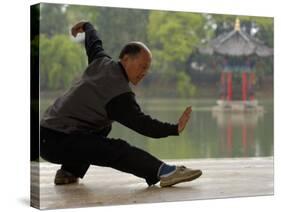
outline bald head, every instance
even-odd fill
[[[152,56],[151,51],[149,49],[144,43],[137,41],[133,41],[128,43],[123,47],[123,48],[120,53],[119,58],[120,59],[122,59],[125,55],[134,56],[135,56],[141,52],[141,50],[145,51],[151,58]]]
[[[123,48],[120,53],[119,58],[126,72],[130,82],[135,85],[142,80],[149,70],[152,58],[152,55],[150,51],[146,45],[141,42],[135,41],[126,44]]]

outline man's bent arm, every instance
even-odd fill
[[[159,138],[166,137],[172,135],[178,135],[178,125],[166,123],[153,119],[149,116],[144,114],[141,110],[140,106],[136,102],[134,94],[132,92],[128,92],[115,97],[107,103],[106,108],[109,118],[118,122],[139,133],[146,136],[154,138]]]
[[[88,22],[87,22],[83,25],[83,29],[85,33],[85,45],[86,51],[88,58],[88,63],[90,64],[93,60],[97,58],[106,56],[109,57],[104,51],[102,44],[102,40],[99,37],[96,30],[94,28],[92,24]]]

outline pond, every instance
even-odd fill
[[[139,102],[144,112],[159,120],[167,122],[176,123],[181,114],[187,105],[192,105],[192,114],[187,126],[180,136],[171,136],[166,138],[158,139],[149,138],[141,135],[115,122],[109,137],[117,138],[121,138],[133,145],[143,149],[162,159],[179,159],[202,158],[250,157],[256,157],[273,156],[274,149],[273,134],[273,101],[269,100],[259,101],[259,104],[264,107],[264,113],[224,113],[214,114],[211,109],[216,104],[216,100],[210,99],[201,100],[183,99],[139,99]],[[41,99],[41,114],[45,109],[52,101],[45,99]]]

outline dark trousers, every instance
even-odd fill
[[[91,133],[87,134],[83,133],[67,134],[41,127],[40,130],[40,154],[43,159],[53,163],[62,164],[62,169],[68,171],[77,177],[83,178],[89,167],[91,165],[110,167],[124,172],[133,174],[139,177],[144,178],[149,186],[155,184],[159,181],[158,174],[158,169],[163,162],[150,154],[140,149],[129,144],[125,141],[121,139],[112,139],[106,137],[110,130],[109,128],[97,134]]]

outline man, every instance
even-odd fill
[[[197,178],[203,173],[199,170],[192,170],[182,166],[169,165],[140,149],[135,147],[120,139],[106,138],[110,131],[112,122],[116,121],[129,128],[143,135],[155,138],[166,137],[172,135],[177,135],[183,131],[190,116],[192,110],[189,106],[180,118],[178,124],[163,123],[144,114],[135,99],[135,95],[129,86],[129,82],[136,86],[147,73],[150,67],[152,55],[149,49],[142,42],[129,42],[121,51],[118,63],[105,53],[96,29],[88,22],[80,22],[72,27],[72,34],[75,38],[78,33],[85,32],[85,46],[89,64],[79,81],[74,84],[67,92],[57,99],[46,111],[41,121],[40,136],[40,154],[45,160],[63,165],[56,173],[54,183],[58,185],[78,182],[78,178],[83,178],[90,165],[106,166],[144,178],[149,186],[160,182],[161,187],[171,186],[178,183],[192,180]]]

